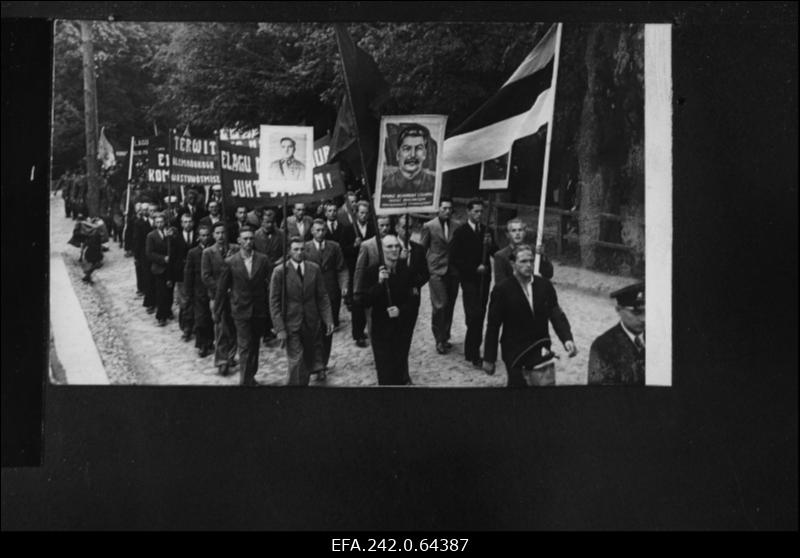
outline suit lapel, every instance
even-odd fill
[[[532,289],[533,303],[529,302],[528,298],[523,290],[523,288],[519,281],[514,277],[512,284],[514,285],[513,289],[518,299],[517,303],[525,306],[526,307],[531,318],[534,318],[534,311],[532,305],[535,305],[536,296],[535,295],[535,285]]]

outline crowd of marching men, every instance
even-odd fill
[[[468,201],[466,223],[452,220],[453,201],[442,197],[437,215],[423,223],[417,240],[412,240],[410,216],[374,216],[369,203],[350,190],[341,205],[326,200],[313,209],[302,203],[293,204],[284,219],[280,207],[236,207],[231,218],[227,218],[219,186],[212,188],[207,203],[200,192],[188,188],[183,201],[172,194],[159,203],[141,198],[133,203],[123,239],[126,253],[134,259],[138,297],[160,327],[177,318],[184,342],[193,341],[201,358],[212,356],[219,375],[228,376],[238,369],[240,385],[255,385],[260,345],[274,348],[276,338],[288,354],[288,385],[308,385],[312,376],[323,383],[328,375],[333,331],[340,327],[339,317],[343,306],[349,311],[352,342],[363,349],[371,345],[379,385],[412,385],[408,357],[419,311],[422,286],[428,283],[432,310],[430,326],[437,353],[448,354],[453,348],[450,337],[455,302],[461,290],[466,328],[463,356],[471,366],[493,375],[500,344],[510,386],[555,385],[555,354],[551,349],[550,324],[570,357],[577,353],[569,323],[552,284],[553,267],[540,248],[525,243],[527,224],[518,218],[506,222],[508,245],[499,250],[493,232],[483,221],[484,202],[478,198]],[[589,383],[640,384],[644,382],[644,285],[639,283],[613,293],[621,321],[591,345]],[[539,274],[534,277],[534,259],[540,257]]]

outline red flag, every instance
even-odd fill
[[[342,100],[334,130],[330,155],[331,159],[339,155],[354,169],[362,168],[359,152],[349,149],[357,141],[363,157],[363,163],[367,168],[361,170],[369,176],[375,175],[372,167],[377,159],[380,121],[380,107],[389,97],[389,88],[373,58],[363,50],[354,44],[343,24],[334,24],[340,52],[347,93]]]

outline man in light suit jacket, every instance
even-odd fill
[[[235,325],[240,362],[240,385],[254,386],[259,384],[254,380],[258,367],[259,346],[265,324],[265,317],[268,311],[268,288],[273,270],[273,266],[268,257],[255,251],[253,246],[254,232],[246,225],[240,229],[238,241],[240,248],[238,252],[226,258],[218,284],[214,307],[221,307],[225,298],[229,296],[231,312]]]
[[[298,237],[293,237],[290,242],[289,261],[278,265],[273,273],[270,286],[270,310],[274,326],[278,337],[285,345],[289,367],[288,374],[288,385],[308,386],[310,375],[322,372],[325,367],[323,357],[323,333],[330,336],[333,331],[333,319],[330,302],[325,287],[321,271],[317,264],[305,261],[304,241]],[[284,316],[282,302],[284,274],[286,275],[286,310]]]
[[[450,265],[449,259],[450,243],[456,224],[451,222],[453,207],[451,199],[442,197],[440,201],[439,213],[437,217],[425,223],[421,234],[420,243],[426,251],[427,260],[430,277],[429,285],[432,309],[432,329],[436,344],[436,349],[439,354],[444,354],[453,346],[449,343],[454,308],[458,293],[459,283],[456,269]]]
[[[208,298],[212,303],[211,311],[214,323],[215,349],[215,364],[218,368],[220,375],[227,376],[231,367],[235,365],[234,358],[236,353],[235,334],[235,326],[231,313],[229,299],[225,297],[220,305],[216,304],[217,287],[221,275],[225,260],[239,249],[239,245],[228,244],[225,222],[219,221],[213,229],[214,244],[203,251],[201,262],[201,274],[205,285],[208,291]]]
[[[348,294],[348,273],[340,247],[337,242],[325,239],[327,230],[325,220],[317,219],[313,223],[312,232],[314,239],[305,243],[305,261],[316,263],[320,268],[328,296],[330,300],[334,327],[339,327],[339,314],[342,298]],[[325,370],[320,373],[319,380],[324,379],[327,373],[328,364],[331,351],[332,336],[324,336],[324,356]]]
[[[287,216],[284,229],[290,238],[297,236],[304,241],[311,240],[312,236],[311,231],[313,220],[310,216],[305,216],[305,204],[301,203],[295,203],[293,207],[293,215]]]
[[[170,274],[170,234],[165,225],[165,217],[163,213],[157,213],[154,217],[155,229],[148,233],[146,239],[146,256],[150,264],[150,270],[155,292],[156,312],[156,317],[159,326],[165,326],[167,319],[173,316],[171,308],[172,304],[172,293],[173,283]]]

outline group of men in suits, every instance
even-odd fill
[[[412,241],[407,217],[371,216],[369,204],[349,193],[344,206],[324,202],[316,219],[306,214],[305,204],[295,203],[282,228],[277,227],[275,209],[248,210],[245,206],[236,207],[234,220],[225,222],[219,201],[211,200],[205,211],[196,204],[196,196],[188,196],[185,204],[165,214],[153,204],[137,204],[132,246],[137,270],[137,290],[160,326],[172,318],[173,294],[178,303],[178,320],[184,341],[193,337],[201,358],[214,352],[214,364],[223,376],[239,365],[241,384],[254,385],[261,339],[267,343],[277,337],[286,348],[289,363],[288,384],[307,385],[312,375],[322,382],[329,371],[333,329],[338,328],[342,302],[351,311],[352,340],[360,347],[372,346],[379,385],[407,385],[413,383],[408,368],[408,355],[419,311],[421,288],[428,282],[432,309],[431,329],[438,353],[449,354],[454,305],[461,290],[466,326],[464,357],[474,367],[493,374],[498,342],[502,345],[509,386],[552,385],[555,380],[548,322],[571,357],[577,353],[567,317],[561,309],[552,283],[553,267],[540,248],[525,244],[526,224],[518,218],[505,223],[509,245],[499,250],[493,234],[483,222],[483,202],[479,199],[469,201],[465,223],[452,221],[453,201],[442,197],[437,216],[423,224],[419,243]],[[617,295],[620,324],[591,345],[589,383],[643,383],[643,285]],[[540,274],[533,275],[533,260],[540,256]],[[284,258],[287,235],[290,252]],[[489,289],[494,271],[494,290]]]

